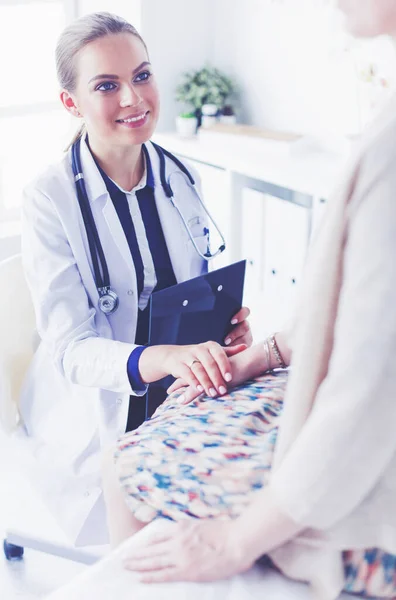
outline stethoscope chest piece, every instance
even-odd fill
[[[100,295],[98,303],[99,309],[105,314],[111,314],[115,312],[118,307],[119,303],[119,299],[117,295],[114,291],[107,287],[108,288],[100,288],[99,291]]]

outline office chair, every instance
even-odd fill
[[[9,436],[15,431],[21,419],[18,408],[19,397],[24,378],[39,341],[36,331],[34,312],[29,290],[26,283],[23,271],[21,255],[16,255],[0,262],[1,298],[2,308],[0,312],[0,427],[5,434]],[[41,530],[37,531],[37,535],[28,534],[24,531],[20,532],[16,529],[8,530],[3,545],[5,557],[9,560],[19,560],[23,558],[24,547],[30,548],[87,564],[92,564],[103,555],[105,547],[86,550],[82,548],[76,548],[63,540],[59,543],[46,537]],[[42,507],[40,507],[40,516],[42,516]],[[39,517],[36,523],[41,523]]]

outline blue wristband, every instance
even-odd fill
[[[139,360],[142,353],[146,348],[146,346],[139,346],[133,350],[130,355],[127,362],[127,372],[130,384],[132,389],[137,392],[140,391],[144,391],[146,388],[146,384],[142,381],[138,367]]]

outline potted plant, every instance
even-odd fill
[[[212,103],[206,103],[202,105],[201,112],[201,126],[204,128],[208,128],[217,122],[219,110],[216,104]]]
[[[216,106],[218,111],[224,106],[226,99],[236,92],[235,85],[232,79],[225,75],[217,68],[207,65],[199,70],[192,70],[183,74],[181,83],[176,87],[176,100],[192,106],[195,110],[195,114],[198,120],[198,126],[201,126],[202,111],[202,107],[208,104]]]
[[[197,117],[196,117],[195,113],[191,112],[185,112],[178,115],[176,119],[176,127],[178,134],[182,137],[191,137],[196,134],[198,123]]]
[[[232,125],[236,123],[236,116],[234,112],[233,107],[230,105],[225,105],[222,109],[221,111],[220,120],[221,123]]]

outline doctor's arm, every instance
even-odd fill
[[[35,309],[37,330],[41,339],[58,370],[69,382],[85,386],[102,388],[122,393],[132,393],[126,367],[128,359],[136,345],[117,341],[103,337],[97,329],[95,316],[97,312],[90,302],[68,239],[53,202],[41,191],[31,186],[25,191],[22,212],[22,255],[25,274]],[[136,394],[142,394],[142,390],[136,390]]]
[[[122,342],[107,338],[96,327],[96,310],[90,301],[67,236],[53,201],[37,188],[29,188],[25,194],[22,215],[22,251],[25,273],[35,309],[37,329],[42,341],[60,373],[71,383],[123,393],[144,394],[147,388],[146,383],[157,380],[169,374],[183,375],[191,385],[200,385],[209,394],[214,387],[216,393],[225,393],[219,389],[228,386],[226,375],[230,372],[228,357],[246,347],[237,345],[226,351],[216,344],[205,344],[194,347],[161,346],[144,349],[134,344]],[[132,376],[131,359],[132,355],[137,356],[140,381]],[[76,237],[83,253],[84,249],[76,231]]]
[[[210,341],[201,344],[176,346],[177,345],[163,345],[146,347],[140,354],[138,365],[139,371],[142,381],[148,383],[162,378],[169,374],[186,382],[195,392],[195,397],[203,392],[212,397],[225,394],[228,386],[233,377],[233,372],[229,357],[241,352],[247,347],[243,344],[234,346],[230,348],[224,348],[215,342]]]

